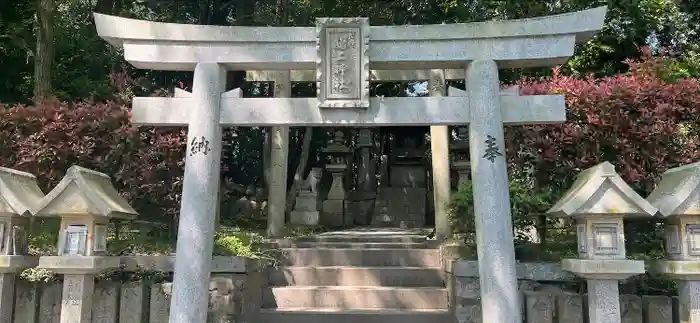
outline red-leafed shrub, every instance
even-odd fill
[[[630,73],[599,79],[578,79],[561,75],[555,69],[553,78],[544,81],[522,80],[520,84],[522,95],[559,93],[565,95],[567,110],[567,122],[563,124],[510,127],[507,131],[508,154],[512,169],[533,169],[539,187],[551,186],[566,189],[575,175],[581,170],[604,161],[612,162],[623,178],[645,196],[651,191],[660,174],[667,169],[700,160],[700,150],[697,146],[700,135],[700,85],[696,79],[683,79],[665,82],[671,58],[645,56],[638,62],[626,61],[630,68]]]
[[[55,102],[32,106],[18,106],[0,110],[0,165],[36,174],[43,192],[47,192],[57,184],[71,165],[78,165],[106,173],[111,176],[114,184],[126,199],[147,219],[161,218],[166,214],[173,216],[179,208],[179,196],[181,191],[186,133],[184,128],[134,128],[129,121],[129,104],[118,96],[116,101],[100,103],[90,102],[79,102],[71,103]]]

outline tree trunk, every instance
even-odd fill
[[[301,147],[300,159],[295,173],[293,178],[293,182],[288,192],[286,202],[285,213],[289,213],[293,208],[298,189],[304,180],[304,172],[306,168],[307,162],[309,158],[311,148],[311,144],[313,133],[313,127],[306,127]]]
[[[53,43],[54,39],[53,32],[53,21],[55,6],[54,0],[37,0],[37,30],[36,49],[34,65],[34,99],[36,103],[41,103],[53,98],[52,77],[52,73],[54,54],[54,48]]]

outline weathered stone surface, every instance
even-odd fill
[[[556,263],[518,263],[516,266],[516,272],[518,276],[518,279],[524,280],[545,281],[572,281],[576,279],[576,277],[570,273],[563,270],[560,264]],[[477,261],[469,260],[459,260],[454,262],[452,269],[447,268],[447,270],[452,270],[453,275],[460,277],[478,277],[479,275]]]
[[[61,323],[90,323],[92,320],[92,314],[95,286],[94,275],[72,275],[68,274],[64,275],[62,300],[61,307]]]
[[[558,319],[558,323],[584,323],[584,314],[583,299],[581,295],[577,294],[563,293],[556,296],[556,311]]]
[[[37,322],[39,305],[39,291],[37,285],[35,284],[22,281],[17,281],[17,287],[15,301],[15,322],[27,322],[32,323]]]
[[[671,297],[661,296],[642,296],[642,300],[644,319],[644,323],[672,323],[673,314],[672,301]]]
[[[427,177],[426,168],[421,165],[392,165],[390,173],[391,187],[400,188],[427,188]]]
[[[460,298],[457,302],[455,310],[455,315],[458,323],[481,323],[482,321],[481,305],[478,298]]]
[[[620,295],[620,305],[621,323],[637,323],[642,322],[642,301],[640,296],[634,295]]]
[[[368,57],[378,69],[429,68],[437,62],[452,62],[456,64],[477,59],[493,59],[504,67],[553,66],[564,62],[573,52],[574,43],[589,40],[595,31],[600,29],[605,19],[606,7],[601,7],[575,13],[521,20],[466,24],[376,27],[372,28],[369,45],[372,49]],[[139,68],[175,70],[191,70],[197,62],[208,61],[229,64],[243,70],[254,69],[276,69],[315,70],[318,59],[317,43],[318,33],[316,27],[276,27],[273,32],[267,27],[198,26],[176,25],[127,19],[95,13],[95,21],[99,35],[115,46],[125,50],[127,60]],[[277,43],[280,50],[271,50],[268,43]],[[198,47],[175,45],[184,42]],[[519,50],[502,50],[506,48]]]
[[[383,188],[388,206],[388,214],[393,217],[394,225],[400,226],[403,222],[406,227],[422,227],[425,221],[427,192],[426,188],[392,188]]]
[[[39,313],[39,318],[38,323],[60,323],[61,317],[60,318],[62,298],[62,288],[61,284],[43,284],[40,288]]]
[[[175,257],[169,256],[120,256],[122,268],[127,271],[137,271],[144,270],[155,271],[172,272],[174,268]],[[250,271],[254,271],[259,269],[260,263],[258,260],[243,257],[233,256],[213,256],[211,262],[211,272],[232,273],[244,273]]]
[[[375,200],[364,200],[354,201],[350,200],[346,202],[346,213],[349,218],[353,219],[354,223],[361,225],[367,225],[371,223],[371,218],[374,212]]]
[[[12,323],[12,315],[14,307],[15,287],[15,273],[4,273],[0,275],[0,323]]]
[[[119,323],[140,323],[144,322],[148,319],[150,303],[149,301],[150,289],[142,282],[130,282],[122,285],[121,288],[119,315]]]
[[[119,309],[118,303],[119,299],[119,285],[114,283],[103,283],[96,284],[94,294],[94,298],[92,306],[92,323],[117,323],[117,316]]]
[[[555,307],[555,299],[553,295],[549,293],[535,292],[524,292],[525,302],[527,316],[526,321],[528,323],[554,323]]]
[[[338,227],[342,226],[345,222],[344,215],[344,200],[334,200],[331,199],[323,201],[322,206],[321,225],[329,227]]]
[[[167,294],[163,284],[155,284],[151,286],[150,293],[149,323],[168,323],[169,321],[171,294],[169,290]]]

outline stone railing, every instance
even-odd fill
[[[259,262],[240,257],[213,257],[209,305],[209,322],[255,322],[261,303],[264,276]],[[167,323],[169,318],[171,283],[151,283],[143,281],[132,282],[98,281],[95,285],[92,304],[92,323]],[[14,323],[64,322],[60,319],[62,303],[62,283],[31,283],[17,279],[16,285]],[[173,271],[174,257],[162,256],[127,256],[121,258],[122,270],[128,272],[158,272],[169,273]]]
[[[573,286],[577,285],[577,280],[574,275],[563,270],[559,264],[551,263],[519,263],[516,268],[519,284],[523,297],[522,304],[527,323],[582,323],[587,322],[587,295],[574,292]],[[478,265],[476,261],[459,260],[447,262],[445,267],[447,284],[449,289],[450,305],[454,313],[456,322],[463,323],[474,323],[481,322],[480,290],[478,272]],[[677,297],[657,296],[620,295],[622,323],[671,323],[675,322],[674,313],[679,313]]]

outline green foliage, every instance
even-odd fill
[[[534,189],[529,186],[523,181],[511,180],[509,186],[511,210],[513,221],[515,244],[532,240],[527,234],[526,229],[535,226],[537,221],[537,215],[543,214],[552,204],[555,199],[549,191]],[[448,219],[453,233],[459,235],[461,240],[469,245],[475,245],[475,219],[473,203],[473,192],[471,182],[467,181],[460,186],[458,191],[452,195],[452,202],[448,214]]]
[[[51,282],[56,281],[60,278],[56,274],[46,269],[36,268],[30,268],[23,270],[20,274],[20,278],[27,281],[32,282]]]

